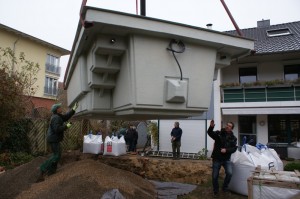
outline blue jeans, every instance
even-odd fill
[[[221,168],[222,165],[225,171],[225,175],[226,175],[223,183],[222,190],[224,191],[228,191],[228,186],[230,182],[232,175],[232,163],[229,161],[225,161],[213,160],[213,164],[212,166],[213,168],[212,175],[213,189],[214,193],[218,193],[219,191],[219,185],[218,180],[219,176],[219,172]]]

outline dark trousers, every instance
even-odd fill
[[[172,144],[173,158],[180,158],[180,152],[181,142],[179,141],[173,141]]]
[[[129,147],[128,150],[129,152],[133,152],[134,150],[134,140],[132,139],[128,139],[128,143]]]
[[[212,170],[213,168],[212,175],[213,189],[214,193],[218,193],[219,191],[219,185],[218,180],[219,176],[219,172],[221,168],[222,165],[225,171],[225,175],[226,175],[223,183],[222,190],[224,191],[228,191],[228,186],[230,182],[232,175],[232,163],[228,160],[229,161],[225,161],[213,160]]]
[[[55,142],[53,143],[49,143],[52,151],[53,152],[52,156],[48,159],[40,166],[40,170],[44,173],[48,173],[46,174],[50,175],[55,173],[57,169],[57,165],[59,161],[61,158],[61,147],[59,142]]]

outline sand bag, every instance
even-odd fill
[[[280,171],[266,170],[262,170],[258,168],[252,175],[252,177],[248,178],[248,192],[252,199],[299,199],[300,193],[300,189],[299,185],[300,183],[300,179],[296,171]]]
[[[119,156],[125,154],[126,154],[126,146],[125,141],[123,135],[119,140],[117,136],[113,136],[111,139],[108,135],[105,139],[104,144],[104,151],[103,155],[108,155]]]
[[[102,199],[125,199],[125,198],[120,192],[118,189],[112,189],[112,190],[105,192],[101,198]]]
[[[102,135],[97,135],[89,134],[84,136],[83,147],[83,153],[100,154],[104,153],[103,152],[104,147],[102,139]]]
[[[274,149],[268,148],[267,146],[260,144],[257,145],[257,147],[248,144],[244,144],[241,151],[237,151],[231,155],[231,160],[233,168],[233,173],[229,187],[230,190],[237,193],[248,196],[247,180],[252,174],[252,173],[259,164],[261,169],[272,170],[270,169],[281,171],[283,170],[283,163],[280,159],[277,153]]]

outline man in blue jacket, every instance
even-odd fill
[[[69,111],[65,114],[61,113],[63,112],[60,102],[59,104],[54,104],[51,109],[52,114],[53,113],[51,117],[50,122],[47,133],[47,141],[50,146],[53,153],[53,155],[40,166],[40,175],[37,180],[37,182],[43,181],[46,174],[47,175],[51,175],[55,173],[57,168],[57,165],[61,157],[61,148],[60,143],[63,139],[64,135],[64,131],[71,127],[71,123],[67,122],[75,113],[76,110],[78,106],[78,103],[75,103],[74,107]]]
[[[234,125],[232,122],[228,122],[225,128],[222,128],[221,131],[213,131],[215,124],[214,125],[214,120],[212,120],[208,129],[208,135],[215,141],[213,150],[212,155],[213,162],[212,167],[212,178],[214,197],[217,197],[219,192],[219,182],[218,184],[219,172],[222,165],[225,171],[225,177],[222,188],[223,192],[228,193],[228,186],[230,182],[232,175],[232,166],[230,160],[232,152],[233,154],[237,149],[237,139],[234,135],[232,131],[234,127]]]
[[[180,159],[180,152],[181,142],[182,130],[179,126],[179,122],[175,122],[174,125],[174,127],[171,132],[171,140],[173,153],[173,157],[174,161],[176,159]]]

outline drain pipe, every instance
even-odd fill
[[[146,16],[146,0],[140,0],[140,13],[142,16]]]
[[[207,112],[204,113],[206,113],[205,122],[205,155],[207,158]]]
[[[220,0],[227,13],[231,20],[239,36],[243,36],[238,26],[230,12],[225,2],[223,1],[225,0]]]
[[[160,126],[160,120],[158,120],[158,138],[157,147],[157,151],[159,151],[159,147],[160,143],[159,144],[160,137],[159,139],[160,135],[159,137],[160,133],[160,130],[159,132]]]

